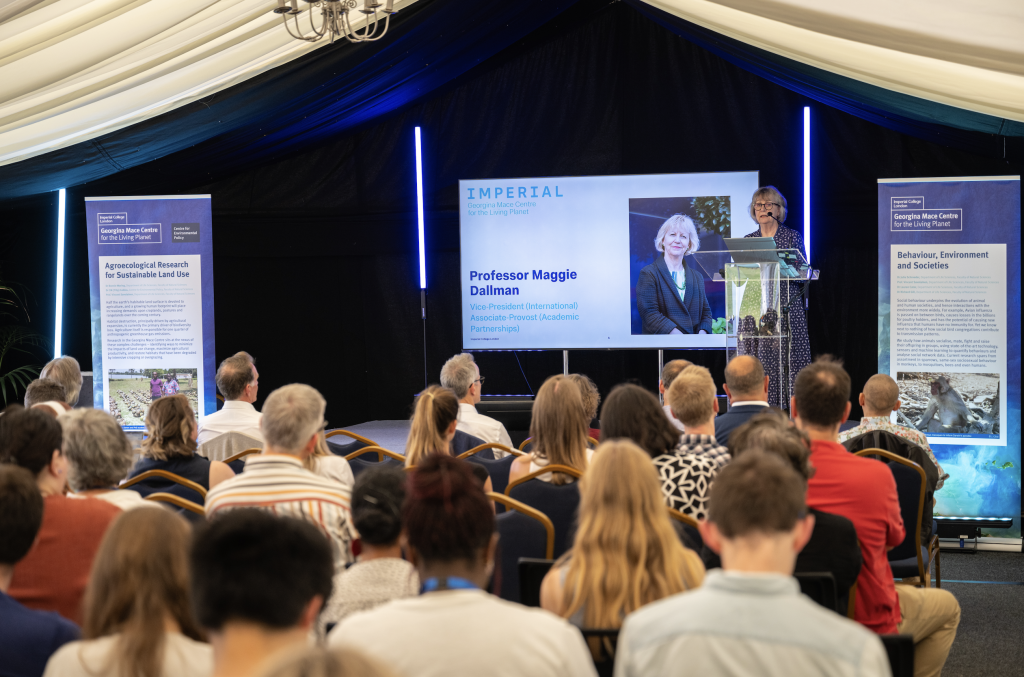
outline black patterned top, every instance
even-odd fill
[[[711,456],[701,452],[696,453],[677,449],[671,453],[654,457],[653,462],[658,472],[665,501],[668,506],[698,520],[706,518],[707,504],[711,485],[721,466],[717,460]]]

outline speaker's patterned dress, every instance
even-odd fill
[[[793,383],[798,372],[811,362],[811,355],[804,302],[798,299],[791,304],[789,314],[789,338],[782,339],[781,351],[784,356],[789,350],[790,360],[789,384],[786,390],[791,397]],[[778,385],[781,381],[782,373],[776,341],[765,341],[758,346],[757,354],[764,367],[765,374],[770,376],[769,404],[789,410],[788,396],[780,397]],[[778,249],[798,249],[805,252],[802,236],[796,231],[779,225],[774,237]],[[780,294],[783,306],[801,293],[802,282],[780,282]],[[744,237],[764,237],[759,229]]]

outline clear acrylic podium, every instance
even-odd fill
[[[754,355],[764,364],[766,374],[770,375],[770,400],[788,409],[792,381],[795,375],[790,373],[790,351],[789,312],[793,305],[806,303],[804,291],[810,281],[818,279],[819,271],[811,269],[800,249],[753,249],[722,251],[697,251],[692,256],[705,278],[725,283],[726,329],[726,361],[738,355]]]

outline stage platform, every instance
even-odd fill
[[[379,446],[397,453],[404,453],[406,442],[409,434],[411,422],[407,420],[379,420],[366,422],[341,428],[377,442]],[[334,438],[333,442],[341,438]]]

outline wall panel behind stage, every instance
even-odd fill
[[[1018,174],[1022,167],[970,155],[908,137],[820,105],[735,67],[646,19],[626,4],[579,6],[426,99],[315,148],[301,148],[261,166],[247,166],[244,152],[217,155],[207,143],[70,191],[69,227],[84,229],[83,195],[209,193],[213,195],[218,360],[242,348],[258,356],[261,377],[260,402],[276,386],[291,381],[308,382],[326,393],[331,426],[408,416],[411,397],[423,384],[423,350],[417,279],[413,125],[423,126],[427,215],[429,379],[436,382],[443,361],[459,349],[457,180],[464,178],[760,170],[761,182],[777,185],[790,199],[790,223],[802,224],[802,106],[813,106],[812,264],[824,272],[811,291],[810,332],[813,352],[843,355],[856,385],[875,372],[877,231],[874,222],[877,177]],[[489,392],[525,393],[562,368],[558,353],[480,355]],[[591,374],[605,395],[614,384],[631,377],[656,388],[656,357],[654,351],[585,352],[571,356],[571,367]],[[88,362],[88,323],[66,323],[66,349]],[[87,284],[67,283],[65,306],[88,307]],[[720,379],[722,355],[690,352],[685,357],[706,363]],[[33,265],[52,272],[52,251],[32,251]],[[68,258],[85,257],[84,238],[69,238]],[[33,227],[54,228],[48,220]]]

